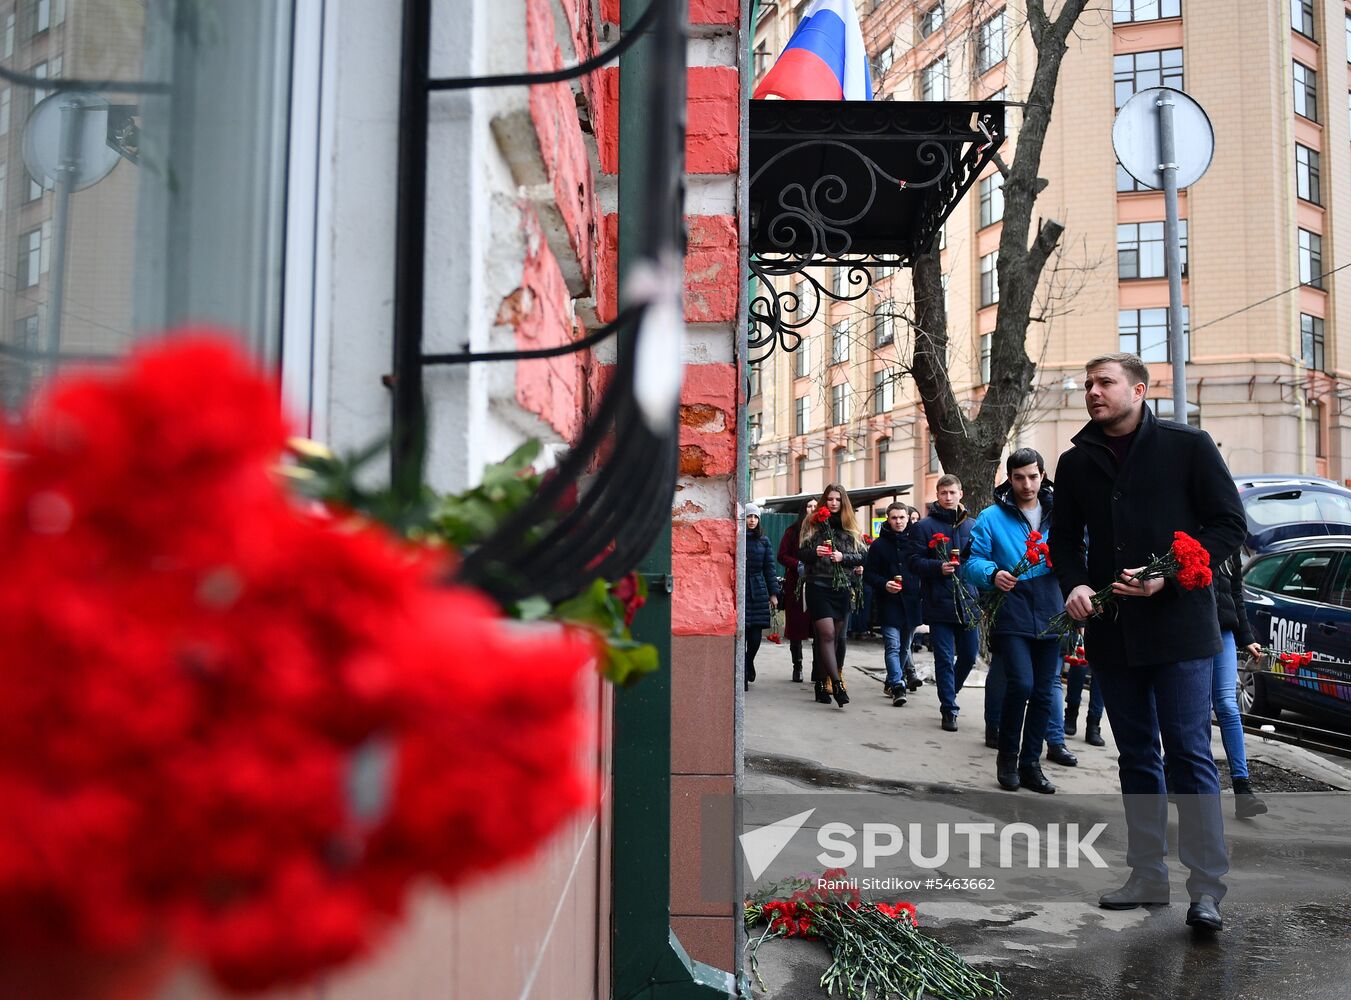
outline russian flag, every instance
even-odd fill
[[[757,87],[753,99],[776,97],[788,100],[872,100],[872,89],[866,49],[853,0],[814,0],[779,58]]]

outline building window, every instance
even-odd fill
[[[1324,319],[1301,313],[1300,320],[1302,363],[1307,368],[1319,371],[1325,371],[1325,328]]]
[[[874,59],[873,63],[875,74],[879,81],[890,69],[894,61],[894,45],[887,45],[878,52]]]
[[[895,370],[891,368],[885,368],[874,372],[874,402],[873,411],[875,415],[882,415],[888,413],[895,407]]]
[[[49,73],[49,68],[47,62],[43,61],[33,66],[29,71],[30,75],[43,80],[48,79]],[[32,93],[32,106],[35,107],[39,103],[47,96],[48,92],[45,88],[39,87],[34,87]]]
[[[936,442],[931,435],[930,440],[928,468],[928,473],[933,474],[938,473],[942,471],[940,462],[936,446]]]
[[[1315,34],[1313,10],[1313,0],[1290,0],[1291,19],[1293,30],[1311,39],[1315,39]]]
[[[1171,362],[1168,346],[1168,308],[1158,308],[1135,310],[1120,310],[1118,316],[1119,351],[1137,354],[1145,362]],[[1189,360],[1189,310],[1185,306],[1182,311],[1182,333],[1184,361]]]
[[[1347,54],[1348,63],[1351,63],[1351,12],[1345,14],[1345,27]]]
[[[1116,166],[1116,191],[1121,192],[1156,190],[1139,182],[1118,162]]]
[[[1323,288],[1323,265],[1321,247],[1321,235],[1299,228],[1298,235],[1299,283],[1316,288]]]
[[[831,358],[830,362],[832,365],[844,363],[849,360],[849,324],[846,319],[833,324],[831,332]]]
[[[876,441],[876,478],[879,483],[885,483],[888,474],[887,462],[890,446],[890,438],[882,437]]]
[[[759,413],[752,413],[747,415],[747,433],[748,447],[753,448],[757,447],[761,440],[762,426],[762,415]]]
[[[51,0],[32,0],[30,9],[31,15],[31,35],[37,35],[49,29],[51,24]]]
[[[1320,160],[1319,153],[1302,145],[1296,144],[1296,173],[1298,197],[1314,204],[1321,204],[1320,177]]]
[[[980,306],[983,307],[995,304],[999,301],[999,294],[997,272],[997,266],[998,250],[980,258],[979,264],[980,284]]]
[[[37,353],[39,346],[39,320],[37,315],[29,315],[17,320],[15,326],[15,346],[21,351],[31,354]]]
[[[944,2],[940,0],[940,2],[929,8],[922,13],[920,20],[920,37],[927,37],[937,31],[945,21]]]
[[[832,426],[843,425],[849,421],[848,383],[841,383],[831,387],[831,396],[830,421]]]
[[[31,288],[39,283],[41,271],[42,235],[41,229],[35,229],[20,235],[17,274],[18,288]]]
[[[43,185],[29,174],[25,167],[24,174],[28,184],[25,199],[26,202],[32,202],[41,198],[44,191]]]
[[[796,349],[792,352],[794,357],[794,376],[800,378],[809,376],[811,370],[810,351],[811,340],[804,336]]]
[[[942,56],[930,63],[921,70],[920,98],[924,101],[946,101],[948,97],[948,65],[946,56]]]
[[[894,316],[895,304],[891,301],[887,301],[880,304],[874,315],[874,343],[877,348],[889,345],[894,342]]]
[[[0,135],[7,134],[10,125],[12,96],[10,88],[4,88],[0,93]]]
[[[810,398],[805,397],[798,397],[795,401],[794,430],[796,435],[801,436],[808,433],[810,417]]]
[[[11,58],[14,52],[16,25],[16,15],[13,13],[6,15],[4,20],[3,53],[4,58]]]
[[[748,366],[748,395],[753,396],[760,395],[762,391],[762,376],[761,369],[759,364],[752,364]]]
[[[805,492],[805,484],[806,456],[797,456],[795,460],[795,473],[797,492]]]
[[[1113,0],[1113,23],[1124,23],[1181,17],[1181,0]]]
[[[1183,50],[1179,48],[1151,51],[1114,56],[1114,67],[1115,105],[1118,109],[1138,91],[1161,86],[1183,89]]]
[[[1312,432],[1315,457],[1322,458],[1326,456],[1322,430],[1322,408],[1320,403],[1311,400],[1308,404],[1308,418]]]
[[[847,456],[846,449],[842,448],[838,448],[833,451],[833,482],[843,485],[845,480],[844,473],[844,467]]]
[[[766,74],[772,65],[773,58],[766,42],[762,41],[755,46],[754,53],[754,73],[757,79]]]
[[[815,287],[804,277],[800,277],[793,285],[793,294],[796,300],[792,309],[788,311],[798,314],[802,313],[808,298],[819,295]]]
[[[1318,121],[1317,108],[1317,73],[1297,61],[1293,61],[1294,109],[1296,113],[1312,121]]]
[[[981,229],[1002,220],[1004,208],[1003,188],[1003,174],[997,171],[979,181],[979,223]]]
[[[1166,277],[1165,257],[1164,222],[1121,224],[1117,227],[1118,275],[1120,279],[1152,278]],[[1188,243],[1187,220],[1179,220],[1179,232],[1181,248],[1181,269],[1183,276],[1187,275],[1187,249]]]
[[[998,14],[978,26],[976,44],[976,61],[978,73],[986,72],[1005,59],[1007,54],[1006,43],[1005,14],[1002,9]]]
[[[847,268],[843,267],[832,268],[831,277],[831,285],[833,294],[839,296],[847,294]]]
[[[993,333],[988,333],[980,335],[980,348],[979,373],[981,385],[989,385],[991,380],[991,362]]]

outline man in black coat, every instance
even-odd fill
[[[1218,905],[1226,890],[1221,878],[1228,869],[1216,767],[1210,751],[1211,663],[1221,644],[1213,589],[1185,590],[1174,579],[1134,580],[1151,558],[1167,551],[1179,530],[1201,542],[1216,566],[1237,550],[1247,532],[1244,513],[1229,471],[1209,435],[1186,425],[1156,419],[1144,403],[1150,373],[1140,358],[1126,353],[1097,357],[1086,365],[1085,397],[1090,420],[1059,460],[1051,546],[1053,564],[1071,617],[1087,623],[1085,643],[1120,752],[1119,771],[1128,828],[1128,862],[1133,872],[1124,887],[1101,897],[1101,906],[1114,910],[1167,901],[1167,792],[1176,795],[1179,811],[1179,859],[1190,869],[1188,925],[1216,932],[1221,927]],[[1107,611],[1097,615],[1090,600],[1095,590],[1110,585],[1117,597]],[[1168,758],[1168,780],[1158,746],[1160,741]]]
[[[886,508],[886,520],[869,549],[864,568],[864,584],[872,593],[883,638],[886,673],[884,692],[896,707],[904,706],[913,671],[910,659],[910,644],[920,621],[920,581],[906,566],[906,554],[909,507],[896,501]]]
[[[936,501],[928,505],[928,514],[909,530],[909,569],[922,580],[922,601],[924,621],[930,628],[941,714],[941,729],[956,732],[959,709],[956,699],[979,653],[978,613],[975,594],[962,582],[958,573],[960,565],[951,558],[964,553],[969,545],[974,520],[962,505],[963,489],[958,477],[947,473],[937,481]],[[936,542],[939,534],[945,535],[946,541]]]

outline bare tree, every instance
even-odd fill
[[[915,315],[912,369],[930,432],[944,471],[957,474],[964,484],[967,506],[976,511],[991,502],[1000,455],[1033,389],[1036,367],[1026,350],[1027,333],[1044,268],[1058,247],[1065,226],[1057,220],[1039,220],[1033,236],[1032,218],[1036,200],[1049,182],[1039,176],[1040,161],[1052,113],[1057,82],[1068,39],[1089,0],[1066,0],[1054,19],[1047,14],[1045,0],[1026,0],[1026,23],[1038,55],[1011,164],[997,161],[1004,178],[1004,215],[998,255],[998,308],[991,346],[989,386],[982,400],[969,416],[955,392],[947,367],[949,342],[938,249],[917,256],[913,269]]]

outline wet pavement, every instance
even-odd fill
[[[1096,893],[1120,885],[1121,843],[1109,843],[1115,869],[1074,881],[1050,872],[1022,872],[998,900],[904,894],[918,905],[921,928],[987,971],[998,971],[1013,998],[1069,998],[1129,995],[1234,1000],[1280,997],[1314,1000],[1351,998],[1351,762],[1324,758],[1293,747],[1249,738],[1248,751],[1254,783],[1271,807],[1270,815],[1240,823],[1233,818],[1231,794],[1222,796],[1231,861],[1229,892],[1221,908],[1226,927],[1218,936],[1197,937],[1186,925],[1185,871],[1172,859],[1172,906],[1109,912],[1095,906]],[[876,797],[878,804],[901,803],[912,809],[940,802],[991,816],[990,804],[1065,808],[1082,818],[1119,813],[1115,755],[1109,731],[1105,749],[1088,748],[1080,735],[1068,742],[1082,766],[1069,769],[1045,765],[1060,794],[993,793],[993,752],[984,747],[980,687],[963,691],[959,733],[939,731],[936,693],[928,685],[897,709],[880,696],[881,645],[865,642],[850,646],[848,678],[853,703],[843,710],[814,705],[810,686],[790,683],[787,647],[764,646],[756,663],[760,678],[746,698],[745,790],[772,799],[804,795],[811,804]],[[829,961],[824,945],[799,940],[773,940],[759,948],[759,964],[765,987],[754,995],[790,1000],[824,997],[819,978]],[[813,871],[810,845],[794,843],[786,853],[789,863]],[[1224,755],[1216,732],[1215,754]]]

